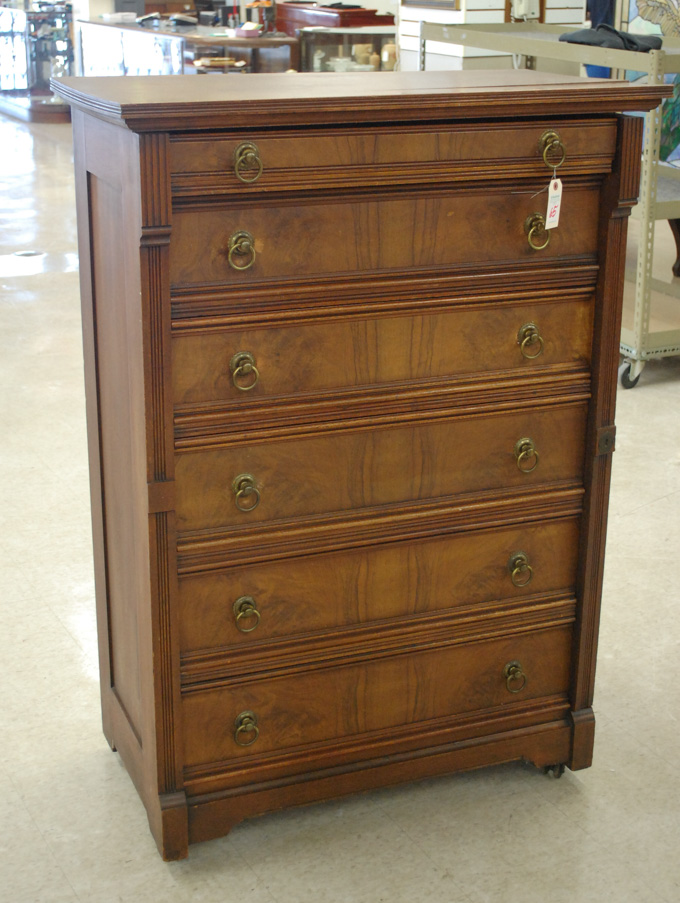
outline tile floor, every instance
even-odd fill
[[[0,636],[1,660],[0,801],[1,898],[12,903],[86,903],[206,901],[268,903],[497,903],[515,900],[525,903],[677,903],[680,899],[680,783],[677,770],[680,728],[680,358],[648,365],[636,390],[619,392],[618,425],[596,700],[598,724],[594,767],[556,781],[527,766],[513,765],[418,784],[261,818],[235,828],[229,837],[193,847],[188,861],[163,864],[149,833],[143,808],[116,755],[109,751],[100,729],[91,557],[70,126],[28,126],[0,117],[0,424]],[[33,249],[43,256],[15,256]]]

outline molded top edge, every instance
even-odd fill
[[[398,120],[403,121],[541,116],[581,115],[650,110],[672,92],[672,86],[632,84],[624,81],[590,79],[527,70],[445,71],[441,72],[249,74],[235,78],[203,78],[192,76],[138,76],[52,79],[53,91],[71,105],[100,118],[120,122],[137,131],[232,128]]]

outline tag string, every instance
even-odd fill
[[[549,185],[535,193],[535,194],[531,196],[532,199],[543,193],[543,192],[547,190],[549,191],[552,187],[552,181],[557,179],[557,167],[553,165],[553,174],[552,178],[549,183]]]

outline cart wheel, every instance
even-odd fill
[[[639,375],[634,379],[630,378],[631,364],[626,364],[621,367],[619,372],[621,385],[626,389],[632,389],[638,384],[640,376]]]
[[[565,769],[565,763],[560,763],[544,767],[544,774],[548,775],[552,773],[553,777],[557,779],[561,778],[564,773]]]

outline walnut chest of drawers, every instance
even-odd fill
[[[620,114],[655,106],[665,89],[515,72],[291,77],[64,79],[55,88],[73,107],[104,733],[123,758],[147,809],[151,828],[164,858],[183,857],[189,843],[221,835],[245,816],[421,777],[521,759],[558,769],[588,767],[594,742],[592,700],[611,455],[626,219],[637,192],[641,120]],[[557,170],[564,187],[559,226],[544,230],[548,182]]]

